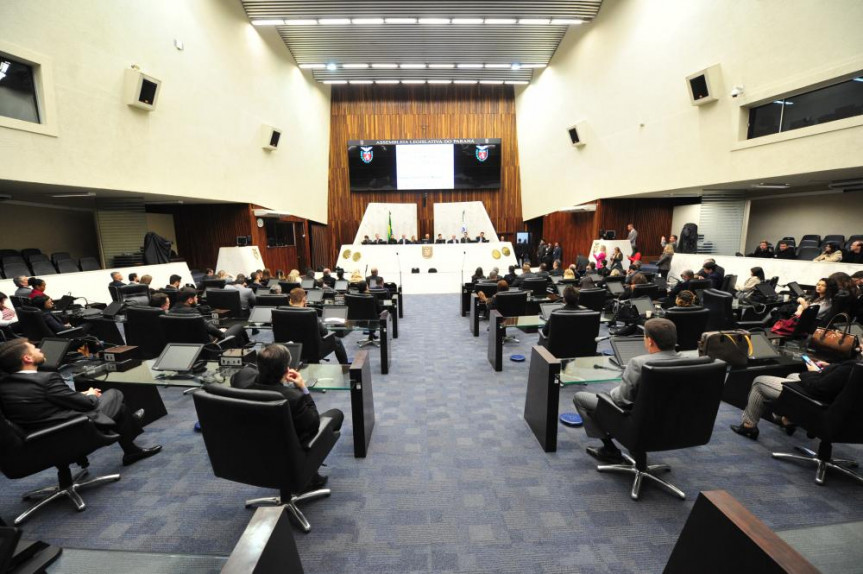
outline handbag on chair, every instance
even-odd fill
[[[850,332],[851,326],[851,320],[848,314],[844,313],[839,313],[832,318],[825,327],[818,327],[809,342],[809,346],[819,353],[828,354],[839,359],[845,360],[853,357],[857,351],[860,344],[859,338]],[[844,318],[845,330],[831,329],[831,325],[840,317]]]
[[[728,331],[715,331],[703,333],[698,343],[698,352],[700,357],[706,355],[714,359],[719,359],[734,367],[745,367],[748,363],[748,357],[754,352],[749,332],[745,330],[730,330]]]

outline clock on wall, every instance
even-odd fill
[[[257,218],[256,223],[258,228],[263,228],[264,226],[264,220],[261,218]]]

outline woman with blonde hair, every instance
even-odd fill
[[[287,278],[287,282],[296,283],[300,283],[300,272],[296,269],[292,269],[289,273]]]
[[[596,263],[597,269],[601,269],[605,267],[605,263],[607,256],[607,250],[605,245],[600,244],[594,251],[593,255],[592,255]]]
[[[360,269],[355,269],[352,273],[349,279],[349,283],[357,283],[363,281],[364,281],[364,279],[362,275],[359,270]]]
[[[663,249],[662,255],[656,263],[660,277],[667,277],[670,270],[671,263],[674,253],[674,249],[672,243],[667,243]]]

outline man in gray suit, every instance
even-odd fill
[[[609,393],[614,403],[624,408],[630,407],[636,398],[641,377],[642,367],[647,364],[678,359],[683,357],[674,350],[677,340],[676,325],[668,319],[655,318],[646,322],[644,328],[644,344],[647,354],[632,358],[627,364],[622,376],[622,382]],[[593,420],[592,416],[597,407],[598,395],[590,392],[577,392],[574,397],[573,401],[584,422],[584,429],[589,437],[602,439],[602,447],[587,447],[587,453],[600,461],[615,464],[622,463],[624,460],[620,451],[610,436]]]

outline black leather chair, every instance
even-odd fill
[[[631,298],[649,297],[652,300],[658,298],[657,285],[650,283],[645,284],[639,284],[631,286]]]
[[[206,278],[201,280],[201,288],[205,291],[212,289],[224,289],[226,284],[226,280],[224,279]]]
[[[805,260],[810,261],[814,259],[821,253],[821,249],[816,246],[801,245],[797,250],[796,260]]]
[[[736,290],[736,286],[738,278],[738,276],[734,274],[729,274],[724,276],[720,290],[727,293],[734,294]]]
[[[515,317],[524,315],[526,314],[528,291],[504,291],[496,294],[494,298],[494,305],[496,310],[504,317]],[[512,336],[504,336],[504,342],[519,342],[518,339]]]
[[[94,257],[84,257],[79,260],[79,266],[82,271],[93,271],[102,269],[99,263]]]
[[[187,343],[211,345],[204,350],[206,360],[215,360],[223,347],[229,347],[235,343],[235,338],[230,335],[213,344],[207,329],[204,316],[182,315],[160,315],[157,320],[166,343]]]
[[[328,488],[301,493],[315,474],[340,436],[340,432],[333,430],[332,419],[322,419],[318,433],[307,446],[301,444],[295,431],[288,401],[278,392],[238,389],[217,385],[208,385],[204,390],[194,393],[193,398],[205,444],[214,473],[217,477],[253,486],[280,490],[277,497],[246,500],[246,507],[265,505],[283,505],[304,532],[310,532],[311,527],[296,503],[331,495]]]
[[[3,266],[3,274],[8,278],[12,278],[18,276],[31,276],[32,274],[30,269],[23,261],[19,262],[12,262],[8,263],[4,261]]]
[[[116,300],[129,306],[148,306],[150,301],[149,286],[144,284],[131,284],[116,288],[117,298]]]
[[[375,321],[380,319],[377,301],[374,296],[367,294],[353,294],[349,293],[345,295],[345,303],[348,309],[348,320],[365,321]],[[363,347],[369,345],[380,346],[380,343],[374,339],[374,332],[377,328],[376,326],[369,329],[369,338],[364,340],[358,341],[358,346]]]
[[[41,255],[42,253],[39,248],[25,248],[21,250],[21,256],[28,259],[34,255]]]
[[[701,299],[704,290],[711,288],[711,281],[708,279],[691,279],[689,290],[695,292],[697,296]]]
[[[863,475],[850,470],[858,465],[851,460],[833,458],[832,449],[834,443],[863,444],[863,364],[857,363],[839,395],[830,404],[811,398],[797,382],[784,383],[781,394],[772,406],[774,411],[787,417],[792,421],[806,430],[809,436],[820,439],[817,453],[800,445],[796,449],[804,454],[772,453],[773,457],[782,460],[801,461],[817,465],[815,482],[820,485],[824,485],[827,469],[834,469],[863,483]]]
[[[158,319],[165,313],[162,309],[150,307],[130,307],[126,311],[125,335],[127,344],[138,347],[138,358],[144,360],[153,359],[159,356],[164,349],[167,343]]]
[[[601,312],[586,310],[571,310],[557,309],[551,313],[548,323],[548,337],[544,336],[540,330],[539,343],[547,348],[551,354],[557,358],[568,358],[590,356],[595,355],[597,346],[596,338],[599,332]]]
[[[843,249],[845,242],[845,236],[840,234],[832,234],[824,237],[819,246],[823,249],[824,246],[829,243],[833,243],[836,249]]]
[[[86,457],[97,449],[111,444],[119,440],[119,435],[100,432],[85,414],[37,431],[26,432],[9,422],[0,411],[0,471],[10,479],[24,478],[53,467],[57,467],[58,485],[31,491],[23,495],[24,500],[36,499],[40,501],[14,519],[14,525],[19,525],[34,513],[54,500],[65,496],[69,498],[80,512],[87,507],[78,491],[83,488],[120,480],[119,473],[83,480],[88,474]],[[82,470],[73,475],[70,468],[73,463],[81,465]]]
[[[73,259],[62,259],[56,262],[57,268],[59,273],[73,273],[81,271],[78,266]]]
[[[726,363],[705,357],[648,364],[644,366],[636,400],[631,410],[618,407],[607,394],[600,394],[597,409],[594,415],[597,424],[629,451],[629,455],[624,454],[627,464],[596,466],[599,472],[621,472],[635,475],[630,496],[636,501],[639,497],[643,478],[651,479],[684,500],[685,493],[673,485],[658,477],[656,473],[671,470],[667,465],[647,465],[647,452],[674,450],[707,444],[711,437],[722,394],[726,372]]]
[[[705,327],[705,331],[714,331],[734,328],[736,325],[732,311],[733,295],[716,289],[705,289],[702,294],[702,305],[709,311],[709,315],[707,323]]]
[[[802,236],[801,241],[802,245],[804,241],[812,241],[816,243],[816,244],[820,244],[821,242],[821,236],[817,234],[807,234]]]
[[[271,294],[267,295],[261,294],[263,295],[257,295],[255,299],[255,307],[276,307],[289,305],[289,295],[277,294],[275,295]]]
[[[531,292],[534,298],[547,298],[549,281],[543,277],[531,277],[523,280],[520,286],[521,289],[526,292]]]
[[[228,310],[228,318],[242,318],[243,314],[240,297],[240,292],[235,289],[228,289],[208,288],[205,293],[208,306],[212,309],[224,309]]]
[[[70,253],[66,252],[55,252],[51,254],[51,261],[56,265],[58,265],[60,261],[67,260],[73,261],[72,257],[71,257]]]
[[[297,282],[293,282],[279,281],[279,285],[281,286],[282,294],[289,295],[291,291],[295,288],[301,287],[301,284]]]
[[[31,341],[35,342],[40,341],[46,337],[57,337],[69,339],[73,339],[84,335],[83,329],[79,328],[71,328],[55,333],[48,327],[44,319],[42,311],[35,307],[25,307],[16,310],[22,335]]]
[[[579,293],[579,304],[590,310],[602,312],[606,300],[607,290],[603,288],[582,288]]]
[[[696,349],[702,333],[705,332],[709,316],[709,310],[702,307],[672,307],[666,311],[665,317],[673,322],[677,329],[677,338],[679,351]]]
[[[302,352],[301,361],[308,363],[318,363],[335,350],[335,333],[331,332],[322,337],[318,328],[318,316],[315,309],[298,307],[294,308],[274,309],[272,313],[273,341],[279,343],[289,342],[302,343]]]
[[[487,298],[491,298],[493,296],[497,293],[497,283],[487,282],[479,282],[473,285],[473,291],[479,294],[480,292],[484,293]]]

